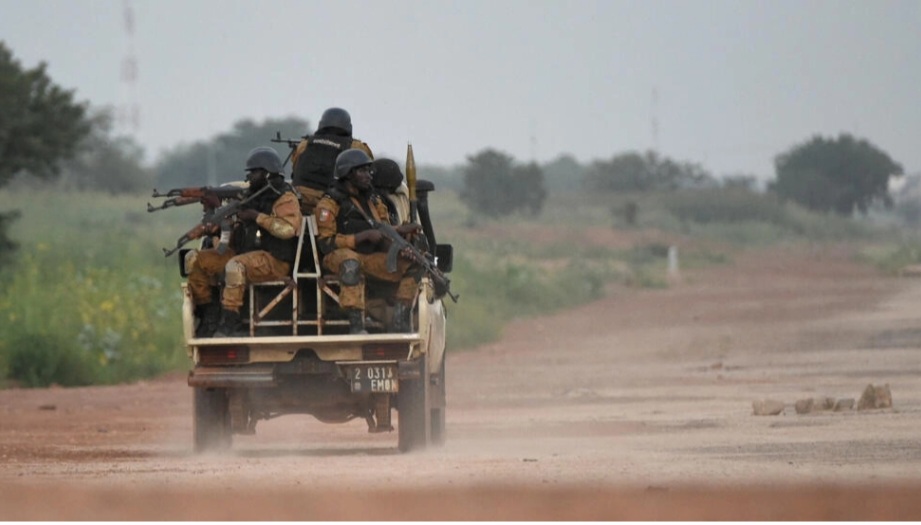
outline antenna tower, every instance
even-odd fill
[[[652,145],[652,150],[654,153],[658,153],[659,147],[659,135],[658,108],[658,93],[657,88],[653,87],[651,95],[651,123]]]
[[[126,52],[121,63],[120,77],[124,93],[123,102],[117,113],[117,122],[122,131],[132,134],[137,132],[140,127],[140,110],[137,101],[137,90],[138,62],[134,52],[134,39],[135,19],[133,7],[131,0],[123,0],[123,26],[126,38]]]
[[[530,123],[530,135],[529,140],[531,161],[535,163],[538,161],[536,160],[537,154],[537,146],[536,125],[534,119],[531,119],[529,125]]]

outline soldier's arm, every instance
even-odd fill
[[[355,149],[359,149],[367,153],[370,158],[374,160],[374,156],[370,148],[366,143],[362,141],[354,138],[352,143],[351,148]]]
[[[277,199],[273,205],[271,216],[260,212],[256,219],[257,224],[274,236],[281,239],[289,239],[298,235],[302,220],[302,216],[299,203],[295,195],[291,192],[285,192],[282,196]]]
[[[318,247],[322,253],[327,254],[338,248],[349,248],[354,249],[356,244],[354,235],[339,234],[337,224],[337,217],[340,210],[338,204],[330,198],[327,197],[322,199],[317,205],[314,211],[318,229],[317,242]]]

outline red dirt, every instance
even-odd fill
[[[396,452],[396,435],[367,435],[362,421],[326,426],[305,415],[260,423],[256,436],[237,437],[231,455],[198,457],[191,453],[191,393],[181,373],[127,386],[0,391],[0,520],[921,520],[921,438],[920,328],[916,325],[921,282],[883,277],[851,261],[846,247],[803,250],[783,249],[739,255],[733,264],[684,274],[682,282],[666,290],[615,289],[603,300],[565,313],[513,323],[499,342],[448,356],[448,443],[444,448],[405,456]],[[868,383],[891,385],[893,409],[795,414],[793,402],[810,397],[857,398]],[[788,405],[781,416],[753,416],[752,401],[770,397]]]

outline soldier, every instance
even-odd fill
[[[388,209],[392,224],[402,224],[410,222],[410,206],[408,188],[398,164],[393,160],[388,158],[374,159],[373,185],[382,197]]]
[[[334,180],[333,170],[337,156],[345,150],[355,148],[362,150],[373,159],[373,155],[367,144],[352,137],[352,125],[350,115],[346,110],[334,107],[326,110],[321,117],[316,134],[303,138],[292,155],[292,182],[301,196],[301,211],[305,214],[312,213],[316,204]]]
[[[297,198],[284,179],[282,163],[276,151],[268,147],[260,147],[251,151],[246,162],[247,179],[249,183],[248,196],[269,184],[272,188],[246,204],[236,215],[236,223],[228,227],[221,244],[216,248],[201,250],[190,266],[188,285],[200,322],[195,337],[228,336],[241,329],[240,309],[247,283],[277,280],[290,273],[295,256],[297,237],[301,228],[302,216]],[[219,307],[212,297],[212,279],[224,273],[225,284]]]
[[[372,184],[373,161],[363,150],[349,149],[338,155],[335,165],[336,180],[314,209],[318,227],[318,246],[323,254],[323,267],[338,274],[340,287],[340,304],[347,312],[351,334],[364,334],[365,276],[389,282],[398,283],[391,329],[396,332],[407,332],[411,331],[410,316],[421,275],[419,267],[404,257],[399,257],[396,272],[390,273],[386,269],[387,245],[384,235],[374,227],[374,222],[390,223],[387,209],[379,195],[374,192]],[[408,236],[420,231],[418,225],[406,224],[394,227],[401,235]]]

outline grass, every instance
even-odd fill
[[[552,195],[539,217],[511,217],[489,220],[472,215],[449,190],[431,194],[431,208],[439,242],[455,244],[455,262],[451,289],[462,297],[457,305],[448,301],[448,346],[454,352],[496,339],[510,320],[569,308],[601,297],[608,284],[664,288],[669,245],[681,244],[681,268],[730,263],[734,246],[765,245],[781,242],[865,239],[878,231],[859,222],[818,215],[754,196],[710,195],[593,195],[566,193]],[[0,211],[21,210],[23,216],[11,227],[11,234],[21,246],[13,264],[0,273],[0,386],[17,384],[25,386],[107,384],[130,381],[188,367],[181,331],[179,278],[175,257],[163,258],[162,251],[199,219],[200,208],[192,206],[147,214],[145,197],[116,197],[95,193],[62,194],[51,191],[0,192]],[[904,242],[881,246],[865,256],[882,267],[921,261],[921,245]],[[631,243],[583,242],[586,226],[627,238]],[[631,201],[636,203],[636,222],[627,225],[618,211]]]
[[[148,223],[143,199],[91,194],[68,195],[45,192],[2,194],[0,209],[20,208],[22,216],[11,231],[21,246],[11,267],[2,274],[4,284],[0,302],[0,376],[27,386],[105,384],[152,376],[181,366],[187,361],[181,339],[180,296],[175,262],[164,258],[160,249],[163,235],[150,235],[150,231],[180,231],[180,217],[153,217]],[[164,220],[176,224],[169,228],[160,228]]]

